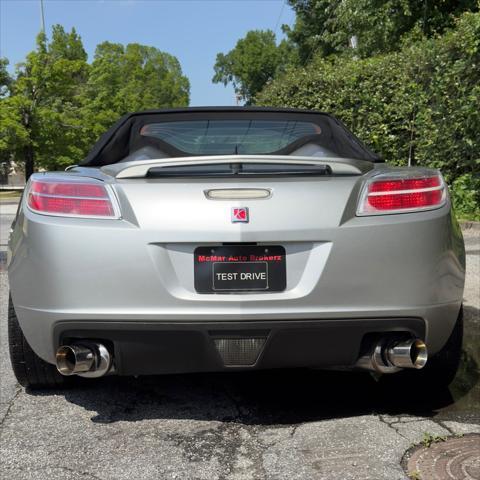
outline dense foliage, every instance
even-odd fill
[[[444,0],[438,1],[422,0],[287,0],[297,15],[293,28],[285,27],[285,31],[289,39],[296,47],[300,63],[307,64],[315,52],[323,56],[348,52],[352,55],[351,42],[354,36],[356,44],[355,55],[363,58],[398,50],[404,38],[421,35],[427,37],[440,33],[453,25],[455,17],[466,11],[478,11],[478,0]]]
[[[24,163],[27,178],[36,168],[61,169],[82,159],[97,137],[117,120],[119,116],[130,111],[153,108],[184,106],[189,103],[189,81],[182,73],[180,65],[176,58],[155,48],[136,44],[123,45],[106,42],[97,47],[93,63],[89,64],[81,39],[75,31],[67,32],[57,24],[53,27],[50,41],[43,32],[38,36],[36,49],[27,55],[25,62],[17,66],[15,75],[11,78],[6,68],[6,60],[0,60],[0,163],[12,160]]]
[[[339,54],[344,57],[365,58],[399,50],[403,44],[422,38],[429,38],[442,32],[453,25],[456,17],[465,12],[478,10],[478,0],[444,0],[438,1],[394,0],[286,0],[296,14],[296,20],[292,27],[283,24],[282,29],[287,37],[278,44],[272,31],[253,30],[248,32],[244,38],[239,39],[235,47],[227,53],[218,53],[214,67],[215,72],[213,82],[227,84],[231,82],[239,98],[249,105],[270,79],[280,76],[287,66],[291,67],[309,64],[316,56],[326,57]]]
[[[125,47],[120,44],[105,42],[97,46],[94,58],[89,71],[89,77],[84,89],[82,116],[87,127],[88,140],[90,144],[100,135],[117,119],[126,112],[157,108],[185,106],[189,104],[189,81],[182,73],[180,65],[177,59],[171,55],[155,48],[136,44],[130,44]]]
[[[254,30],[248,32],[246,36],[238,41],[234,49],[226,54],[221,53],[217,54],[216,61],[214,66],[215,74],[212,80],[214,83],[233,84],[235,91],[239,98],[248,104],[255,95],[260,92],[267,82],[273,78],[288,62],[290,51],[288,44],[284,41],[277,46],[274,32],[269,30],[265,31]]]
[[[480,13],[466,13],[456,23],[454,28],[445,32],[441,37],[421,40],[405,45],[400,51],[364,59],[357,59],[340,55],[326,58],[317,55],[305,68],[293,68],[271,82],[256,98],[256,104],[316,109],[333,113],[342,120],[375,151],[383,156],[387,162],[406,166],[410,154],[413,164],[439,168],[450,185],[455,206],[460,215],[480,219]]]

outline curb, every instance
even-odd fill
[[[463,231],[467,231],[471,230],[476,231],[480,231],[480,222],[476,221],[459,221],[460,226]]]

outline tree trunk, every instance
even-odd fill
[[[24,148],[25,173],[25,180],[27,181],[34,172],[34,153],[33,146],[31,145],[26,145]]]

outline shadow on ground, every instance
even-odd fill
[[[339,418],[371,414],[408,415],[432,417],[443,420],[451,420],[480,423],[480,381],[478,341],[478,332],[474,323],[474,330],[467,332],[463,360],[456,379],[448,389],[437,389],[412,381],[413,376],[404,377],[395,375],[377,380],[367,373],[357,373],[305,370],[289,370],[204,374],[175,375],[154,377],[108,377],[94,381],[82,379],[77,388],[58,391],[32,392],[33,395],[64,395],[66,400],[92,412],[92,422],[109,423],[120,421],[137,421],[147,419],[185,419],[229,421],[253,425],[295,424],[331,418]],[[469,308],[468,317],[478,318],[478,309]]]

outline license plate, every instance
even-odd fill
[[[257,292],[278,292],[286,289],[286,258],[284,246],[264,246],[228,245],[230,246],[199,247],[194,250],[194,285],[197,292],[204,293]]]

